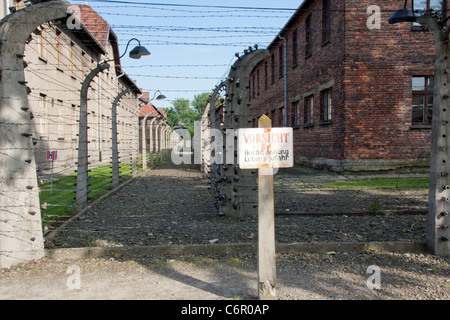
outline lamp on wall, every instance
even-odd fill
[[[389,23],[392,24],[404,22],[416,22],[417,18],[414,14],[414,0],[411,0],[411,8],[407,8],[407,4],[408,0],[405,0],[404,7],[403,9],[400,9],[395,12],[388,20]]]

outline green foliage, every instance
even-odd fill
[[[49,181],[40,186],[40,192],[39,196],[41,208],[46,208],[41,210],[44,226],[51,226],[64,220],[76,213],[75,203],[76,179],[76,172],[66,176],[59,176],[54,178],[52,191]],[[90,169],[89,175],[89,197],[94,201],[112,189],[111,180],[111,170],[112,166],[110,165]],[[132,177],[132,165],[127,163],[119,163],[119,173],[120,179],[128,179]]]
[[[330,182],[324,183],[324,186],[327,187],[343,189],[358,189],[362,188],[371,189],[399,189],[410,188],[427,189],[429,185],[429,179],[380,179],[376,180],[362,180],[346,181]]]

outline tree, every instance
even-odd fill
[[[192,103],[187,99],[183,98],[179,98],[175,100],[172,104],[174,108],[166,108],[167,120],[172,127],[182,124],[187,128],[192,138],[194,134],[194,125],[195,121],[200,121],[202,115],[208,102],[210,97],[210,93],[205,92],[194,96],[194,99]]]
[[[196,111],[199,116],[199,120],[200,119],[210,99],[211,95],[210,93],[206,92],[194,96],[194,100],[192,103],[192,105]]]

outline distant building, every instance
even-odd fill
[[[139,148],[139,153],[142,153],[143,147],[143,142],[145,141],[146,145],[145,147],[147,153],[154,152],[162,147],[161,145],[162,133],[161,135],[162,129],[161,125],[166,121],[167,116],[163,108],[157,108],[149,102],[139,109],[139,135],[140,139]],[[149,93],[145,92],[142,98],[147,101],[149,100]],[[145,130],[145,136],[143,136],[142,130]]]
[[[362,170],[395,168],[405,166],[429,166],[434,64],[434,39],[431,33],[419,26],[408,23],[388,25],[388,18],[404,4],[398,1],[322,0],[305,0],[270,45],[270,57],[256,66],[252,73],[249,91],[251,122],[257,127],[257,118],[264,114],[270,117],[274,126],[283,126],[287,111],[287,126],[293,127],[295,138],[294,146],[296,162],[334,170]],[[373,13],[367,9],[370,5],[379,5],[381,16],[381,29],[374,28],[367,22]],[[287,54],[287,80],[284,73],[285,46]],[[287,83],[287,103],[285,108],[285,79]]]

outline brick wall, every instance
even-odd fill
[[[411,76],[416,75],[432,75],[434,71],[434,40],[430,32],[414,31],[411,23],[404,23],[389,25],[387,20],[400,5],[398,1],[379,1],[375,4],[381,8],[381,29],[370,30],[366,27],[367,15],[363,13],[367,8],[367,1],[347,1],[346,14],[346,34],[345,45],[346,49],[345,70],[345,121],[344,158],[349,159],[421,159],[429,157],[431,128],[422,129],[412,126],[411,104],[412,100]]]
[[[288,39],[287,56],[287,92],[288,126],[294,126],[296,161],[306,160],[319,166],[341,167],[343,160],[383,160],[404,161],[428,159],[431,129],[413,128],[411,121],[411,75],[433,75],[434,48],[432,35],[428,32],[412,30],[411,23],[391,25],[386,22],[392,13],[403,5],[397,1],[380,1],[376,2],[349,0],[330,0],[330,41],[323,41],[323,0],[304,1],[301,8],[286,25],[281,34]],[[284,40],[276,38],[269,47],[273,57],[259,64],[253,72],[249,90],[251,98],[250,113],[256,125],[256,118],[264,114],[280,117],[284,103],[284,78],[279,74],[280,48]],[[330,121],[323,121],[320,114],[321,91],[328,88],[332,89],[332,108]],[[381,10],[381,30],[367,28],[368,5],[378,5]],[[305,97],[313,95],[312,123],[306,124],[304,120]],[[306,18],[311,15],[311,54],[306,56]],[[293,106],[296,101],[299,107],[299,123],[295,126]],[[297,29],[297,59],[294,59],[294,33]],[[272,68],[275,76],[272,84]],[[275,119],[275,126],[281,123]]]

